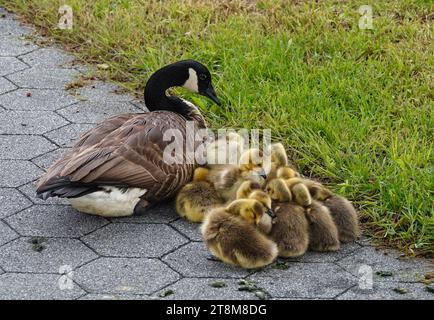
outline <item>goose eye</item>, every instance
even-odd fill
[[[199,79],[203,81],[204,79],[205,81],[207,77],[206,74],[200,74],[199,77]]]

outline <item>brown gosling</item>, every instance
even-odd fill
[[[277,177],[285,180],[290,188],[290,190],[294,184],[303,183],[307,187],[312,198],[316,200],[323,201],[329,197],[333,195],[333,193],[323,185],[318,182],[300,177],[298,173],[297,173],[292,169],[288,167],[281,167],[277,173]]]
[[[280,167],[284,167],[288,166],[288,160],[286,152],[284,147],[282,143],[274,143],[270,145],[269,150],[269,154],[270,156],[267,162],[268,166],[269,164],[267,179],[269,181],[277,177],[277,171]]]
[[[331,214],[335,224],[338,230],[339,238],[340,242],[350,242],[355,240],[359,238],[361,234],[358,218],[357,212],[351,202],[345,198],[337,195],[333,195],[325,200],[323,203],[329,210]]]
[[[259,230],[267,235],[271,231],[272,225],[272,217],[274,217],[274,213],[272,209],[272,202],[270,196],[266,193],[260,189],[260,185],[257,183],[249,180],[243,182],[240,186],[237,191],[237,199],[254,199],[260,202],[266,209],[267,214],[263,215],[261,220],[257,225]]]
[[[306,216],[309,223],[309,249],[315,251],[335,251],[339,250],[340,246],[338,231],[328,208],[318,201],[314,200],[311,205],[306,211]]]
[[[279,254],[282,257],[295,257],[303,255],[307,251],[309,243],[309,231],[308,222],[306,218],[304,208],[296,204],[290,202],[292,198],[291,193],[284,180],[282,179],[273,179],[267,184],[266,189],[267,192],[273,200],[273,205],[276,217],[273,223],[272,229],[270,234],[270,238],[277,243]]]
[[[239,165],[228,165],[216,167],[212,167],[209,172],[207,180],[213,184],[215,188],[226,201],[232,201],[236,199],[236,193],[241,184],[245,181],[254,181],[261,185],[264,183],[266,176],[263,168],[263,164],[259,158],[259,153],[258,149],[249,149],[242,154]]]
[[[195,169],[192,182],[183,186],[177,195],[175,202],[177,213],[182,217],[192,222],[202,222],[205,215],[209,210],[224,204],[224,200],[216,191],[212,184],[207,181],[208,169],[199,167]]]
[[[247,269],[258,268],[265,266],[274,261],[277,256],[278,252],[276,244],[259,231],[256,226],[260,221],[266,210],[264,206],[256,200],[252,199],[240,199],[232,202],[225,208],[217,208],[210,211],[205,217],[201,230],[205,243],[212,254],[224,262],[234,266],[240,266]]]

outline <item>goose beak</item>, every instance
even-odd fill
[[[209,84],[208,88],[201,93],[203,95],[209,98],[218,105],[219,105],[220,107],[221,103],[217,97],[214,89],[212,85],[213,84]]]
[[[273,209],[269,208],[268,207],[266,213],[272,218],[276,217],[276,215]]]
[[[260,174],[258,175],[265,179],[267,179],[267,175],[264,169],[261,169],[258,174]]]

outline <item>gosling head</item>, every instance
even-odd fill
[[[255,190],[249,194],[249,199],[253,199],[258,201],[266,208],[266,212],[269,216],[273,218],[276,216],[273,209],[272,208],[272,200],[270,196],[265,192],[261,190]]]
[[[288,165],[288,160],[286,152],[284,147],[282,143],[275,143],[271,144],[271,163],[276,167],[283,167]]]
[[[255,190],[257,190],[261,188],[260,184],[254,181],[248,180],[246,181],[245,181],[239,186],[237,191],[236,194],[236,199],[244,199],[248,198],[251,193]]]
[[[256,148],[252,148],[245,151],[241,156],[239,160],[239,166],[241,174],[244,178],[254,178],[256,177],[255,181],[261,183],[265,180],[267,176],[264,167],[263,159],[263,155],[262,151]],[[262,178],[257,181],[259,176],[259,178]]]
[[[285,167],[280,167],[277,171],[277,178],[285,179],[289,179],[300,176],[298,172],[297,172],[293,169],[287,166],[283,166]]]
[[[209,170],[209,169],[203,167],[199,167],[195,169],[193,176],[193,181],[195,182],[202,181],[206,181],[208,176]]]
[[[292,200],[292,196],[291,193],[284,180],[282,179],[276,178],[278,179],[273,179],[267,183],[266,187],[266,191],[273,201],[274,200],[280,202],[288,202]]]
[[[250,223],[257,225],[261,220],[267,209],[258,201],[253,199],[239,199],[230,203],[225,209],[228,213],[242,217],[244,219]]]

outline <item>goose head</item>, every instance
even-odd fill
[[[220,106],[220,102],[216,94],[213,86],[210,72],[204,65],[197,61],[193,60],[183,60],[165,66],[155,72],[149,79],[145,87],[144,95],[145,103],[150,111],[159,110],[168,110],[175,109],[182,99],[176,99],[166,96],[166,90],[173,87],[183,87],[192,92],[200,94],[207,97]]]

